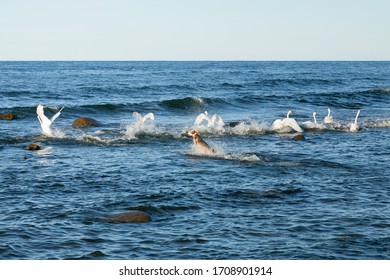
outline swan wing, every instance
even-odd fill
[[[334,122],[334,120],[332,116],[328,116],[324,118],[324,123],[328,123],[329,124]]]
[[[311,129],[316,128],[316,123],[314,123],[310,121],[306,121],[302,123],[301,122],[301,126],[306,129]]]
[[[225,124],[220,116],[216,114],[214,114],[211,119],[211,122],[216,125],[219,126],[224,126]]]
[[[64,107],[60,109],[50,120],[51,123],[55,121],[55,119],[57,119],[61,113],[61,112],[64,108]]]
[[[149,113],[145,115],[142,120],[143,123],[148,119],[154,120],[154,114],[153,113]]]
[[[272,125],[272,129],[274,130],[278,130],[284,128],[282,121],[279,119],[278,119],[274,121]]]
[[[303,130],[296,121],[295,119],[291,118],[285,118],[283,121],[284,124],[290,127],[296,131],[299,132],[303,132]]]
[[[195,120],[194,125],[200,125],[205,119],[208,122],[210,122],[210,118],[204,113],[200,113],[202,114],[199,114],[197,118]]]
[[[141,121],[142,119],[142,118],[141,114],[137,112],[133,112],[133,114],[132,114],[134,118],[138,121]]]
[[[38,105],[36,110],[38,119],[39,120],[42,127],[48,127],[50,126],[52,122],[45,116],[44,111],[44,107],[42,105]]]

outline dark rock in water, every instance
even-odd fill
[[[93,127],[97,127],[101,125],[99,122],[91,118],[83,117],[77,119],[72,123],[72,127],[79,128]]]
[[[151,222],[151,217],[147,213],[137,210],[132,210],[134,211],[130,211],[122,213],[115,214],[107,216],[108,222],[115,223],[130,223],[134,222],[138,223]]]
[[[293,138],[293,140],[297,141],[302,140],[306,139],[305,138],[304,135],[300,134],[299,135],[295,135]]]
[[[240,124],[242,122],[228,122],[227,124],[228,126],[233,128]]]
[[[34,143],[31,144],[24,148],[27,150],[32,150],[36,151],[37,150],[41,150],[41,147],[38,145]]]
[[[13,120],[14,118],[14,117],[13,113],[9,112],[10,113],[0,114],[0,119],[9,120]]]

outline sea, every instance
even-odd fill
[[[252,61],[9,61],[1,61],[0,66],[0,114],[13,113],[14,120],[0,120],[0,259],[7,260],[111,260],[227,260],[386,260],[390,259],[390,62],[382,61],[310,62]],[[141,211],[151,216],[151,221],[143,223],[121,223],[108,220],[106,216],[135,210]],[[44,113],[49,119],[62,109],[61,113],[49,128],[51,133],[43,133],[37,114],[37,105],[44,105]],[[195,145],[187,131],[196,129],[201,137],[216,152],[206,153]],[[100,126],[82,128],[72,127],[73,121],[81,117],[93,118]],[[295,121],[304,132],[298,132],[289,126],[275,128],[274,121],[284,124],[290,110],[289,121]],[[357,133],[349,131],[359,109]],[[31,143],[38,144],[42,150],[34,151],[24,149]],[[334,123],[324,123],[329,108]],[[153,113],[153,118],[141,120],[148,113]],[[312,112],[317,112],[315,125]]]

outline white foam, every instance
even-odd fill
[[[223,159],[227,160],[245,162],[259,162],[263,160],[257,156],[257,155],[249,153],[225,153],[222,147],[213,148],[215,152],[210,152],[200,148],[192,143],[191,148],[191,149],[188,153],[188,154],[193,156],[208,157],[219,159]]]
[[[268,130],[269,132],[270,128],[268,124],[263,122],[259,122],[252,120],[251,120],[249,124],[242,122],[235,126],[231,129],[231,132],[236,135],[241,135],[260,134],[265,134]]]
[[[142,116],[137,112],[133,112],[133,116],[136,120],[136,122],[127,126],[126,125],[125,137],[127,140],[131,140],[138,139],[136,135],[143,133],[150,133],[154,128],[154,115],[153,113],[149,113],[142,118]],[[147,122],[148,119],[152,120],[151,121]]]
[[[216,148],[210,147],[214,150],[213,151],[209,151],[194,144],[192,144],[191,147],[191,149],[189,153],[190,155],[201,156],[205,156],[212,157],[221,158],[225,155],[224,154],[223,150]]]
[[[51,137],[56,138],[57,138],[61,139],[65,137],[65,132],[62,131],[58,129],[54,129],[52,132],[52,133]]]
[[[390,127],[390,119],[379,119],[374,121],[368,122],[363,122],[363,125],[368,127],[377,128],[386,128]]]
[[[257,155],[253,154],[247,154],[235,153],[233,154],[226,154],[224,157],[225,159],[237,161],[246,162],[258,162],[263,161]]]
[[[37,151],[37,155],[38,154],[42,156],[44,156],[52,154],[51,149],[52,151],[52,147],[48,146],[50,147],[44,147],[46,148]]]
[[[196,102],[200,104],[203,104],[204,102],[204,100],[202,98],[198,97],[192,97],[192,99]]]
[[[77,140],[82,142],[85,143],[95,144],[96,143],[108,143],[114,140],[104,140],[97,136],[89,135],[83,135],[83,136],[77,139]]]

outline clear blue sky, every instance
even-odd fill
[[[0,0],[0,60],[390,60],[390,0],[385,0],[235,0],[62,0]]]

